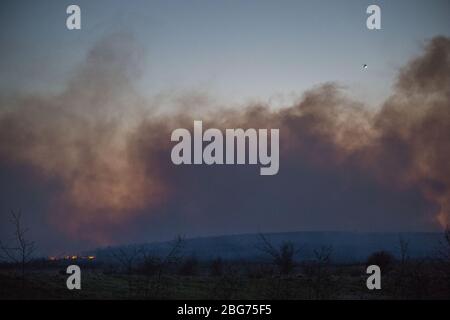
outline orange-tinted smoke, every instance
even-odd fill
[[[55,179],[61,184],[61,190],[50,199],[54,204],[47,216],[61,229],[76,237],[86,238],[107,244],[109,240],[108,225],[121,224],[142,214],[156,214],[158,207],[177,200],[171,196],[177,188],[177,175],[170,161],[170,131],[180,127],[191,128],[193,120],[200,117],[179,110],[167,115],[158,115],[152,108],[152,103],[140,97],[134,89],[134,79],[138,76],[140,53],[127,38],[113,39],[101,41],[95,46],[74,78],[70,80],[65,91],[58,95],[38,96],[26,95],[1,99],[0,132],[0,163],[29,167],[35,170],[42,183]],[[266,106],[249,106],[245,108],[225,110],[210,110],[201,117],[206,126],[221,128],[280,128],[281,170],[284,162],[294,163],[298,159],[307,160],[321,168],[335,170],[343,163],[354,165],[379,183],[391,188],[419,187],[424,197],[440,208],[433,216],[442,225],[448,224],[450,217],[450,38],[438,37],[429,42],[423,55],[408,63],[400,72],[392,94],[379,111],[368,111],[364,104],[346,97],[336,84],[324,84],[305,93],[299,102],[290,107],[275,111]]]

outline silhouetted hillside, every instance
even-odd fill
[[[400,239],[409,242],[408,255],[412,258],[417,258],[433,256],[442,236],[441,233],[416,232],[406,233],[372,233],[350,232],[291,232],[287,233],[279,233],[265,234],[275,247],[286,241],[292,242],[299,251],[296,257],[298,261],[313,259],[313,251],[323,246],[333,246],[333,261],[337,263],[349,263],[365,261],[370,254],[376,251],[383,250],[389,251],[395,256],[399,256],[399,247]],[[193,255],[202,260],[207,260],[219,257],[228,260],[262,260],[268,258],[257,248],[260,241],[258,234],[245,234],[241,235],[234,235],[194,238],[184,240],[184,255]],[[155,254],[164,254],[170,247],[170,242],[160,242],[141,245]],[[108,252],[115,248],[103,248],[96,251],[97,259],[106,259]]]

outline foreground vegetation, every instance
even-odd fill
[[[96,264],[82,268],[82,289],[69,291],[66,287],[67,276],[63,265],[55,266],[37,267],[29,271],[24,279],[15,270],[4,268],[0,271],[0,299],[450,299],[450,282],[449,273],[437,262],[421,261],[410,261],[405,264],[398,262],[388,268],[388,272],[382,277],[382,290],[369,291],[366,287],[365,265],[318,265],[314,262],[300,264],[288,275],[283,275],[276,272],[271,264],[249,263],[241,262],[225,263],[219,268],[217,262],[203,263],[175,272],[165,272],[161,274],[147,274],[141,270],[136,270],[132,273]]]
[[[0,290],[0,299],[450,299],[450,229],[446,230],[439,247],[430,257],[421,259],[410,259],[408,252],[409,243],[399,238],[400,255],[396,258],[387,251],[374,252],[365,263],[349,265],[333,263],[333,246],[324,246],[315,250],[313,259],[299,261],[302,251],[289,241],[276,246],[261,233],[258,248],[265,257],[264,261],[246,260],[225,261],[219,257],[206,261],[200,261],[193,255],[184,256],[184,238],[178,237],[164,253],[157,253],[144,246],[133,246],[104,249],[102,260],[90,256],[85,261],[75,256],[62,259],[33,259],[34,242],[27,239],[27,234],[21,223],[21,215],[13,212],[15,243],[8,245],[0,242]],[[366,286],[366,269],[367,265],[378,265],[382,271],[381,290],[368,290]],[[74,263],[81,267],[81,290],[68,290],[66,286],[66,268]]]

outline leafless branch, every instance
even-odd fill
[[[7,245],[0,241],[0,249],[3,254],[3,260],[6,256],[6,259],[13,263],[21,265],[22,275],[22,280],[25,275],[25,268],[27,264],[31,261],[36,248],[35,242],[27,239],[27,234],[29,230],[23,226],[22,220],[22,215],[20,211],[16,212],[13,210],[11,210],[11,223],[13,227],[13,239],[14,245]]]

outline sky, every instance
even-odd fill
[[[6,241],[10,233],[8,219],[10,210],[21,210],[42,253],[54,254],[117,244],[170,240],[180,233],[190,237],[241,233],[316,230],[365,231],[439,231],[450,222],[450,91],[450,1],[235,1],[201,0],[171,1],[18,1],[0,2],[0,240]],[[261,177],[257,166],[175,166],[170,160],[172,131],[177,127],[192,130],[193,120],[203,120],[206,128],[280,128],[280,172],[275,176]],[[66,30],[66,6],[75,3],[81,7],[82,30]],[[378,4],[381,8],[381,30],[366,29],[367,5]]]
[[[71,1],[3,1],[0,15],[2,51],[0,89],[4,91],[13,90],[47,91],[59,89],[96,40],[114,32],[130,32],[143,50],[140,85],[141,93],[149,96],[168,91],[187,92],[196,91],[209,94],[225,103],[231,104],[257,100],[271,102],[275,107],[284,105],[311,87],[327,81],[336,81],[347,88],[351,95],[367,100],[375,108],[389,92],[397,70],[410,58],[419,52],[424,41],[438,34],[449,35],[449,22],[450,3],[445,0],[424,1],[420,0],[372,1],[349,0],[337,1],[275,1],[233,0],[150,1],[134,0],[129,3],[115,0],[77,1],[82,10],[82,30],[70,32],[65,28],[66,8]],[[366,28],[366,7],[371,4],[378,4],[382,10],[382,30],[372,31]],[[360,68],[364,64],[369,64],[367,71]]]

